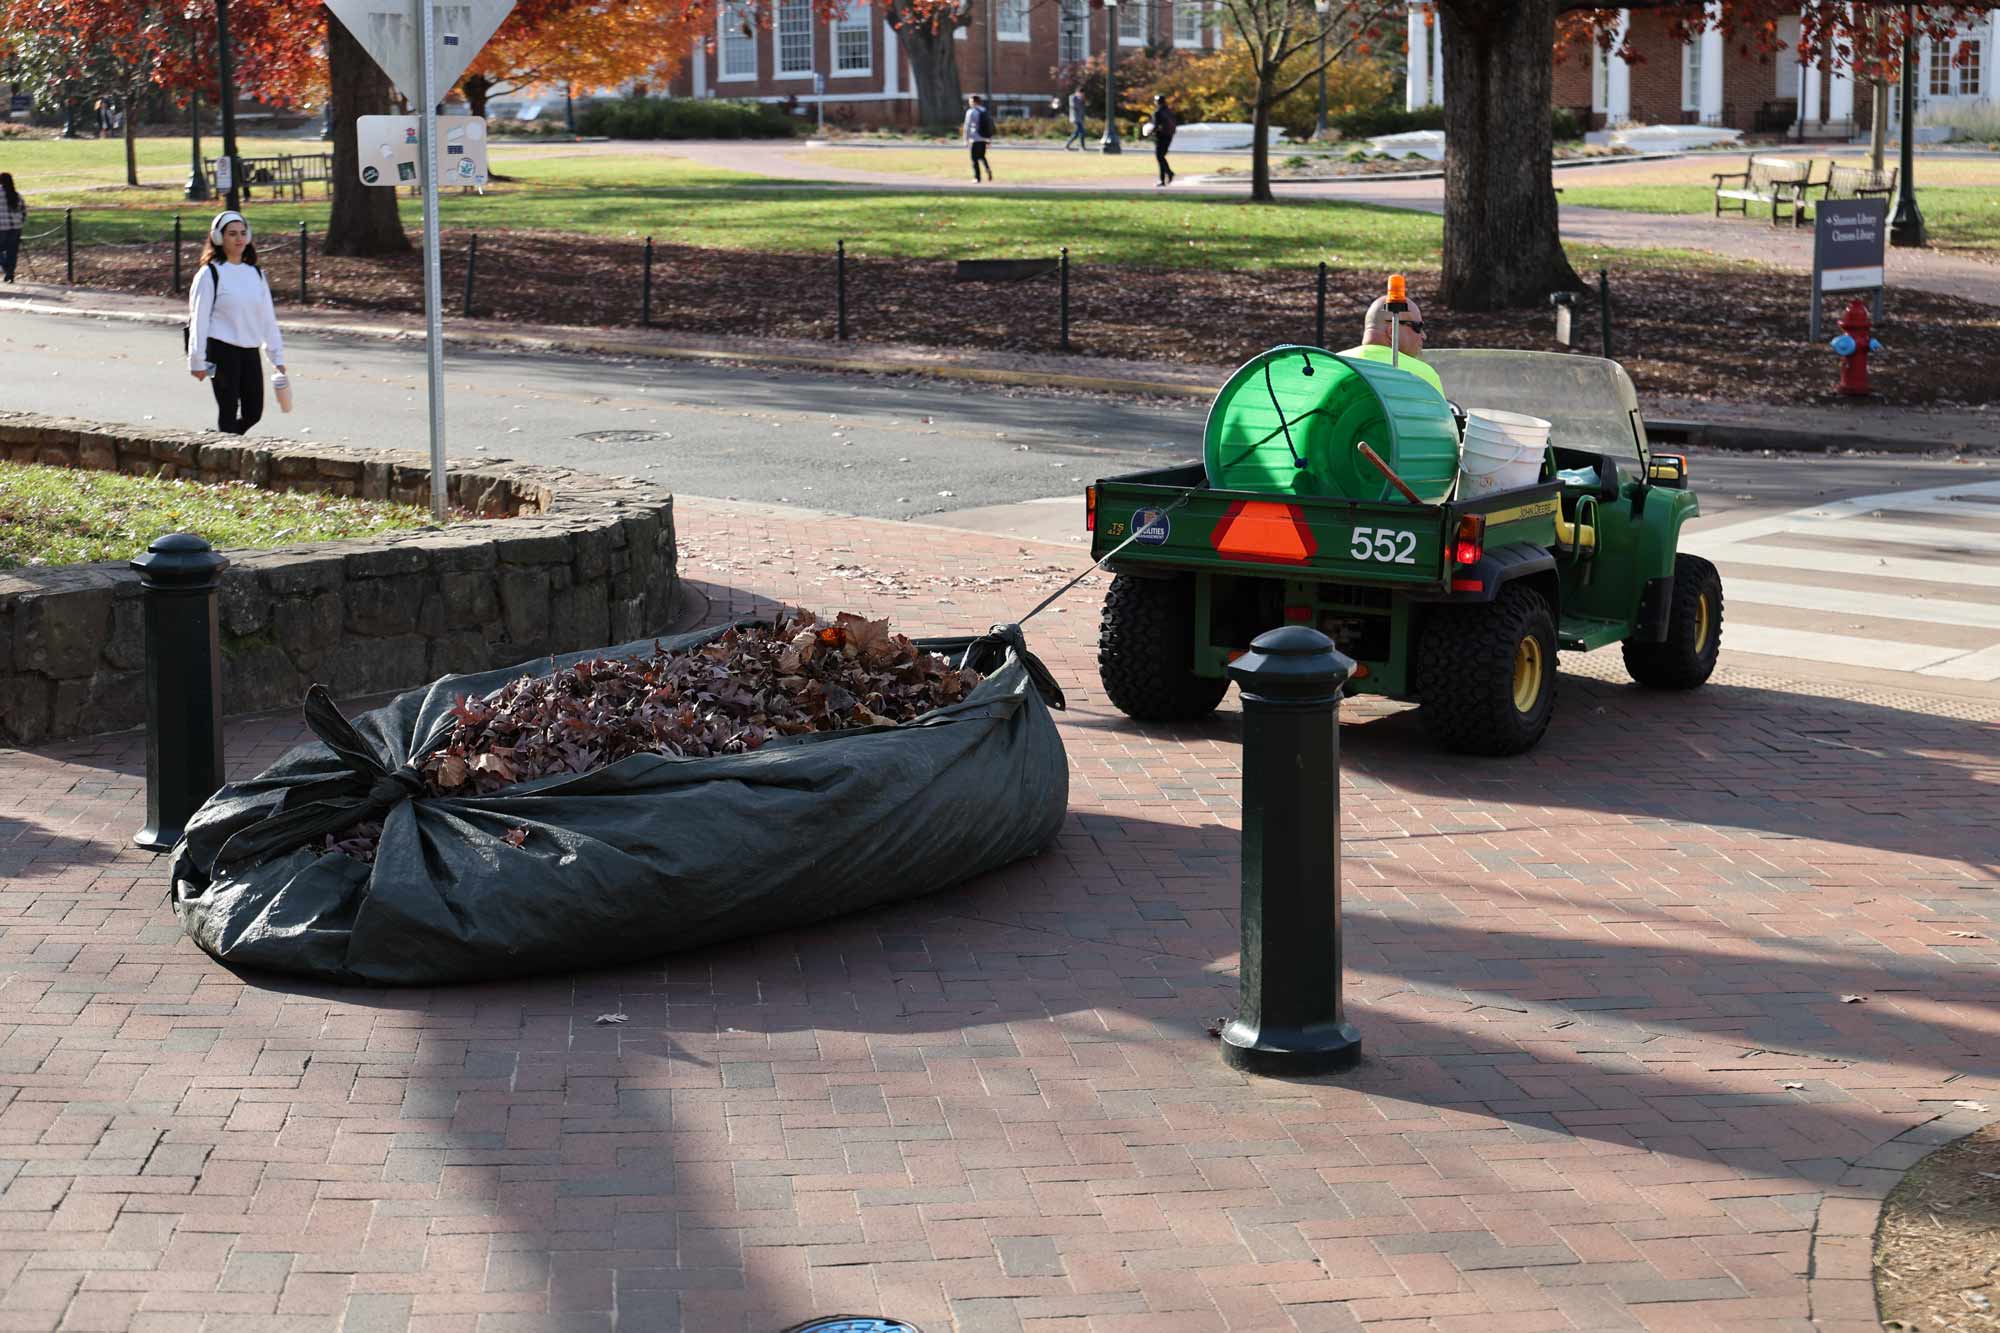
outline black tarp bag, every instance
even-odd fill
[[[529,780],[481,797],[423,795],[415,764],[445,740],[454,701],[590,659],[699,647],[724,629],[574,653],[472,675],[448,676],[347,722],[317,686],[305,702],[306,719],[320,740],[295,748],[254,780],[221,788],[190,820],[171,862],[173,904],[189,937],[221,962],[353,984],[430,985],[599,968],[806,923],[940,890],[1043,849],[1059,833],[1068,797],[1067,759],[1048,707],[1063,707],[1061,692],[1014,626],[997,626],[985,637],[917,641],[986,674],[965,699],[902,724],[777,739],[748,754],[692,759],[636,754],[589,773]],[[325,837],[369,818],[384,821],[375,863],[321,850]],[[524,827],[528,837],[516,847],[504,835]]]

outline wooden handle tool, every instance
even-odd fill
[[[1360,441],[1356,446],[1359,452],[1393,485],[1412,503],[1421,505],[1425,502],[1407,485],[1365,441]]]

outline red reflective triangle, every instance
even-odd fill
[[[1234,501],[1212,531],[1211,546],[1220,554],[1243,560],[1298,565],[1308,563],[1318,550],[1315,538],[1300,506],[1280,502]]]

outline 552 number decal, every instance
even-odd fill
[[[1417,535],[1414,531],[1380,528],[1358,527],[1353,530],[1349,554],[1356,560],[1386,563],[1414,564]]]

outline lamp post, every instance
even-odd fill
[[[995,9],[994,0],[986,0],[984,20],[984,97],[988,106],[993,107],[993,76],[995,29]]]
[[[235,91],[233,85],[233,70],[228,31],[228,16],[229,0],[216,0],[218,48],[218,65],[221,88],[222,107],[223,153],[230,166],[229,181],[225,199],[226,207],[232,210],[240,210],[241,171],[238,159],[235,118]]]
[[[1106,127],[1101,143],[1101,151],[1105,154],[1118,154],[1122,152],[1116,122],[1116,61],[1120,38],[1118,30],[1118,0],[1103,0],[1107,32]]]
[[[190,94],[191,151],[191,170],[184,192],[185,199],[192,201],[207,201],[211,196],[203,166],[201,151],[201,136],[199,118],[199,92],[195,91]]]
[[[1902,138],[1900,148],[1898,196],[1889,227],[1889,242],[1899,247],[1922,247],[1927,243],[1925,223],[1915,197],[1912,179],[1915,107],[1915,4],[1906,4],[1902,48],[1901,95]]]
[[[1317,23],[1318,101],[1315,141],[1324,141],[1327,129],[1326,27],[1327,15],[1331,0],[1313,0]]]

